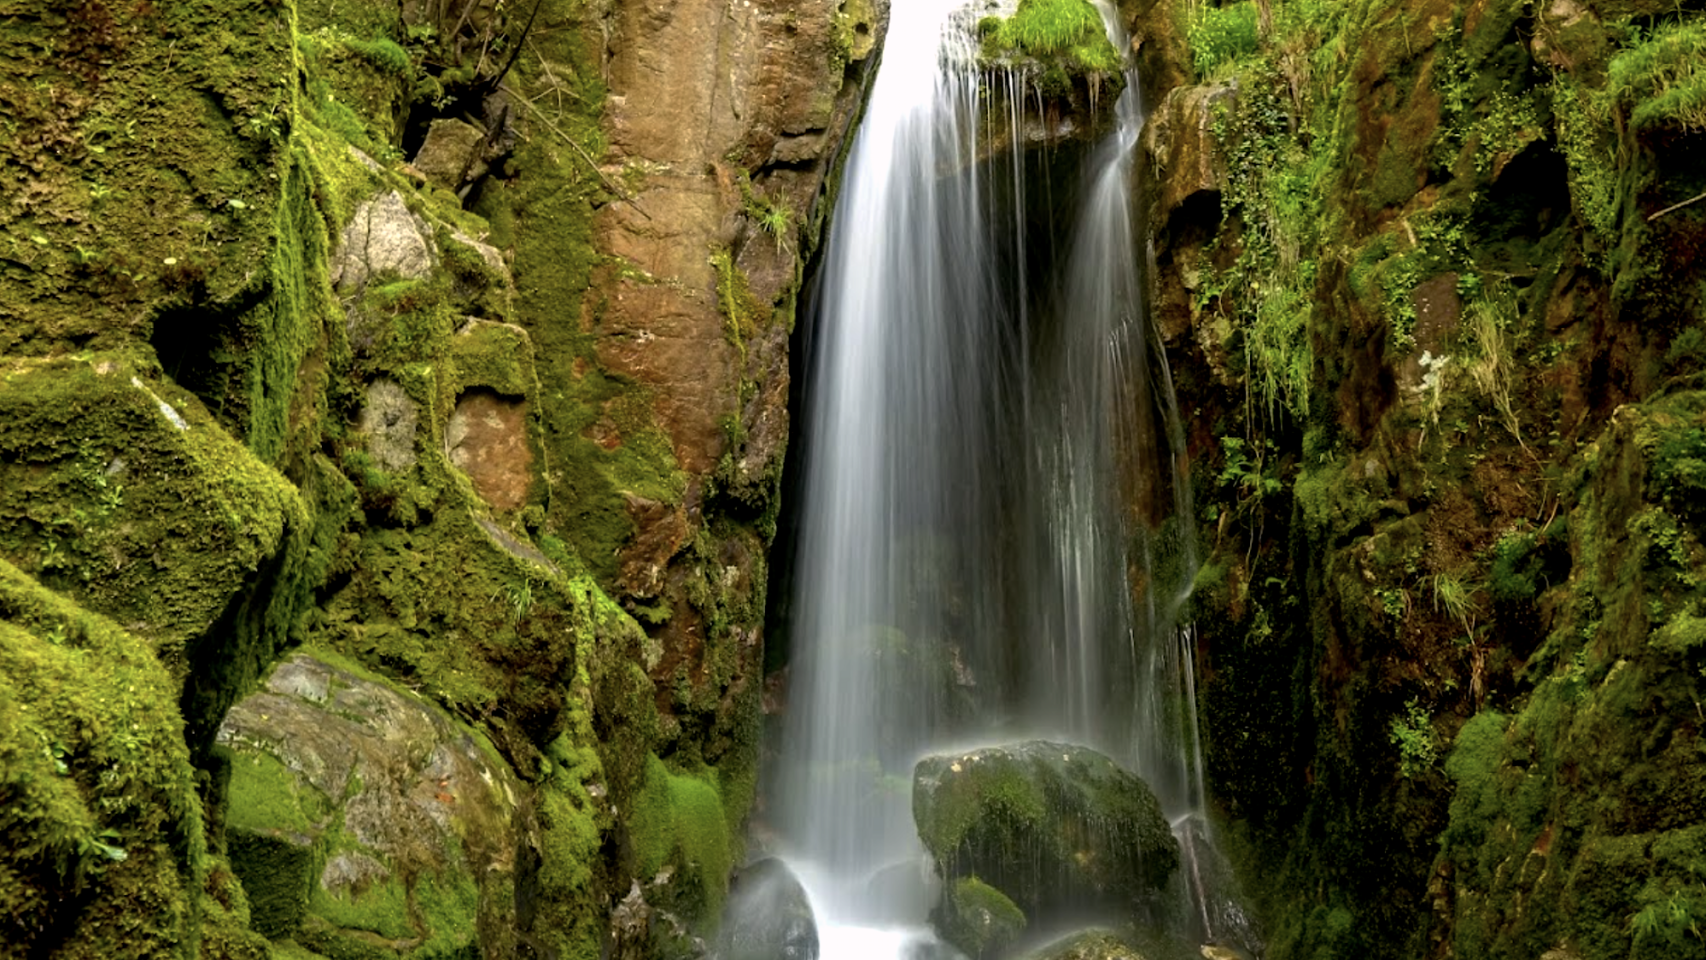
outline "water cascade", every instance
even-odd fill
[[[892,895],[918,880],[921,852],[908,801],[912,764],[922,753],[956,744],[1048,736],[1096,747],[1145,777],[1175,822],[1200,826],[1203,803],[1189,636],[1174,623],[1195,568],[1186,486],[1177,482],[1183,440],[1163,353],[1147,336],[1132,170],[1144,117],[1135,72],[1130,74],[1094,147],[1026,144],[1040,122],[1023,73],[979,64],[973,17],[960,0],[912,0],[894,4],[882,65],[850,157],[819,280],[791,599],[789,707],[773,815],[787,855],[814,893],[827,957],[891,953],[925,922],[925,898]],[[1116,50],[1127,47],[1110,4],[1098,3]]]

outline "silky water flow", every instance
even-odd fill
[[[1181,890],[1208,939],[1233,918],[1206,893],[1194,852],[1207,846],[1190,635],[1175,623],[1195,571],[1188,486],[1181,478],[1182,434],[1163,351],[1147,338],[1132,170],[1144,117],[1135,71],[1114,106],[1112,128],[1087,152],[1026,145],[1042,120],[1022,73],[978,66],[974,11],[961,0],[895,0],[881,66],[850,154],[819,277],[806,394],[807,420],[787,628],[791,660],[786,725],[770,808],[782,855],[800,876],[814,902],[823,958],[903,956],[934,941],[927,928],[930,873],[910,815],[913,762],[931,750],[1043,736],[1090,745],[1136,771],[1156,792],[1182,840]],[[1112,41],[1127,48],[1110,3],[1099,2]]]

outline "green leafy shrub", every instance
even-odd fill
[[[1439,757],[1440,745],[1429,714],[1420,704],[1419,698],[1413,698],[1407,702],[1404,713],[1391,721],[1389,728],[1389,739],[1399,750],[1401,775],[1406,778],[1418,776],[1434,766]]]
[[[1204,4],[1196,8],[1191,15],[1187,31],[1187,41],[1198,77],[1206,78],[1222,65],[1231,63],[1254,54],[1259,46],[1257,11],[1254,2],[1243,0],[1226,6],[1214,7]]]

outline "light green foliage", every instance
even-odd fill
[[[1706,23],[1695,18],[1658,26],[1649,37],[1613,57],[1608,68],[1606,92],[1617,102],[1630,110],[1629,119],[1637,128],[1671,123],[1685,130],[1706,130]]]
[[[1231,488],[1240,502],[1255,501],[1277,494],[1284,488],[1273,461],[1276,452],[1272,441],[1249,443],[1238,437],[1221,437],[1220,441],[1223,457],[1223,465],[1218,477],[1220,483]]]
[[[1198,290],[1198,309],[1212,308],[1234,317],[1238,348],[1244,360],[1247,391],[1271,421],[1284,413],[1301,420],[1308,412],[1314,357],[1309,332],[1314,303],[1323,183],[1332,171],[1326,154],[1309,152],[1296,136],[1274,76],[1258,72],[1245,78],[1248,82],[1230,109],[1221,108],[1215,119],[1215,133],[1227,154],[1227,181],[1221,197],[1223,215],[1237,218],[1243,229],[1235,261]]]
[[[1479,612],[1473,598],[1472,588],[1460,574],[1442,572],[1435,575],[1432,582],[1435,610],[1441,610],[1460,625],[1467,639],[1472,639],[1474,634],[1474,621]]]
[[[1198,77],[1205,79],[1213,77],[1224,66],[1232,65],[1256,52],[1259,44],[1257,8],[1253,0],[1241,0],[1221,6],[1213,6],[1204,0],[1189,4],[1187,41]]]
[[[1430,714],[1421,704],[1419,698],[1413,698],[1406,703],[1404,713],[1389,722],[1389,741],[1398,747],[1401,776],[1408,778],[1420,776],[1433,768],[1439,758],[1440,746]]]
[[[795,214],[785,199],[767,197],[755,191],[749,178],[743,175],[741,181],[744,212],[748,218],[773,239],[778,254],[787,253],[791,248],[790,239],[795,227]]]
[[[1473,348],[1473,357],[1465,364],[1472,383],[1493,406],[1502,424],[1525,450],[1513,391],[1516,380],[1515,357],[1511,342],[1515,322],[1513,296],[1500,285],[1486,290],[1467,304],[1463,320],[1466,334]]]
[[[1558,145],[1569,166],[1572,206],[1605,255],[1617,235],[1620,185],[1613,124],[1606,98],[1561,72],[1554,79],[1552,93]]]
[[[1079,70],[1112,74],[1119,71],[1121,60],[1108,39],[1100,16],[1089,0],[1020,0],[1016,11],[1010,19],[987,18],[979,24],[986,51],[1015,52],[1042,60],[1063,59]]]

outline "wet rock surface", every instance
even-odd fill
[[[1166,884],[1178,864],[1179,849],[1153,793],[1143,781],[1089,748],[1044,741],[1029,742],[925,758],[916,765],[913,782],[913,812],[920,836],[950,882],[974,876],[1009,897],[1018,908],[1033,916],[1057,907],[1083,908],[1098,905],[1126,908],[1151,900]]]
[[[745,867],[734,876],[724,912],[714,955],[718,960],[817,960],[820,953],[818,929],[812,907],[804,888],[788,866],[779,859],[767,858]]]
[[[1091,930],[1072,934],[1038,949],[1022,954],[1023,960],[1146,960],[1146,956],[1122,940],[1120,936],[1112,931],[1100,930]]]

